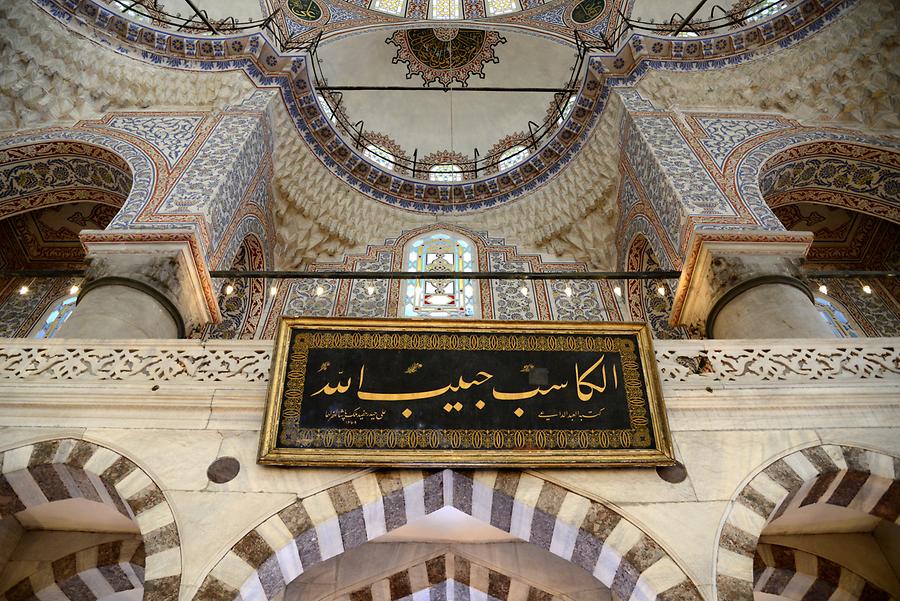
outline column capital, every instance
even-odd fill
[[[221,317],[214,295],[210,276],[201,252],[195,242],[193,232],[168,231],[155,236],[153,232],[102,231],[82,233],[82,241],[87,251],[87,271],[81,295],[86,295],[93,289],[107,285],[129,286],[140,290],[154,297],[172,316],[179,328],[179,334],[183,336],[201,326],[219,321]]]
[[[670,323],[696,326],[702,329],[706,328],[708,319],[731,297],[759,285],[778,283],[804,288],[797,276],[800,272],[800,266],[813,240],[811,232],[732,231],[714,231],[695,231],[690,241],[674,303]]]

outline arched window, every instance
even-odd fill
[[[373,10],[397,16],[405,16],[406,3],[405,0],[373,0],[370,7]]]
[[[394,167],[394,155],[383,149],[373,144],[369,144],[365,148],[363,153],[365,157],[374,163],[387,169],[392,170]]]
[[[40,339],[53,337],[61,326],[71,315],[75,307],[77,295],[71,295],[59,299],[48,311],[44,316],[43,320],[36,326],[37,330],[33,337]]]
[[[859,337],[860,328],[848,315],[847,311],[834,300],[817,294],[815,299],[816,307],[823,319],[828,325],[837,337]]]
[[[326,119],[333,123],[337,122],[336,116],[334,111],[323,95],[317,93],[316,96],[317,100]]]
[[[577,95],[573,94],[569,98],[562,109],[562,115],[558,118],[557,122],[557,126],[561,126],[569,116],[573,110],[575,105],[577,101]]]
[[[517,165],[523,161],[529,156],[530,152],[527,147],[520,145],[515,145],[503,152],[500,156],[499,169],[502,171],[509,169]]]
[[[476,288],[471,280],[460,277],[453,279],[429,280],[405,280],[403,294],[403,316],[408,317],[476,317]],[[459,236],[441,232],[435,232],[414,240],[406,247],[406,264],[408,272],[428,272],[437,273],[472,272],[476,265],[476,250],[472,242]]]
[[[430,168],[429,178],[431,181],[442,182],[455,182],[463,180],[462,169],[458,165],[452,164],[438,164],[440,165],[435,165]]]
[[[460,19],[460,4],[459,0],[431,0],[431,18],[440,20],[455,19]]]
[[[745,20],[748,22],[754,22],[762,20],[772,16],[778,13],[782,9],[784,4],[783,0],[769,0],[769,2],[758,5],[746,11],[746,13],[754,13]]]
[[[514,0],[486,0],[487,15],[490,16],[501,15],[519,10],[518,3]]]

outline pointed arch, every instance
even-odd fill
[[[673,339],[692,338],[691,332],[686,326],[670,326],[669,321],[672,311],[672,304],[677,286],[677,280],[638,280],[632,279],[627,281],[627,303],[632,320],[645,321],[649,324],[655,337],[665,339]],[[657,256],[653,246],[648,238],[643,233],[637,232],[631,238],[626,257],[626,270],[631,271],[652,271],[664,269]],[[663,292],[659,293],[660,288]]]
[[[20,511],[55,501],[80,498],[105,504],[136,523],[142,537],[146,559],[143,601],[170,601],[177,597],[181,578],[181,556],[180,541],[174,515],[163,493],[146,472],[129,459],[111,449],[89,441],[71,438],[58,438],[15,447],[0,453],[0,520]]]
[[[463,277],[464,272],[479,271],[478,250],[473,238],[459,231],[452,231],[442,228],[434,228],[405,242],[401,248],[402,270],[439,273],[460,272],[461,278],[451,280],[404,280],[400,292],[401,304],[399,313],[403,317],[452,317],[468,318],[479,317],[481,304],[478,287],[474,281]]]
[[[825,504],[850,508],[893,522],[900,518],[900,457],[858,447],[833,444],[821,444],[790,452],[766,464],[755,473],[732,499],[719,530],[716,554],[716,575],[714,587],[719,601],[752,601],[754,586],[753,562],[760,536],[766,526],[790,509],[816,504]]]
[[[637,601],[662,600],[701,600],[700,592],[674,560],[653,539],[613,509],[533,475],[514,471],[466,471],[446,469],[437,471],[380,471],[367,474],[293,503],[245,534],[212,569],[193,598],[197,601],[224,600],[270,600],[277,597],[291,581],[310,567],[444,507],[451,507],[538,546],[588,571],[620,598]]]
[[[262,315],[265,303],[265,280],[258,278],[239,278],[233,280],[223,281],[218,300],[222,318],[218,324],[206,326],[207,335],[212,338],[225,339],[251,339],[255,337]],[[264,270],[266,266],[266,249],[258,234],[253,232],[246,235],[234,254],[230,267],[234,270]],[[234,290],[229,294],[225,294],[224,287],[230,284]]]

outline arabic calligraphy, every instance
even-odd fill
[[[548,413],[540,412],[537,417],[540,419],[551,420],[555,418],[581,421],[600,417],[605,408],[601,408],[592,413],[590,412],[583,413],[579,411],[562,411],[554,413]]]
[[[605,0],[583,0],[573,8],[572,16],[572,20],[580,24],[589,23],[601,15],[605,7]]]
[[[326,412],[325,416],[327,420],[338,420],[346,424],[352,425],[364,421],[381,421],[385,416],[387,412],[385,410],[375,411],[369,411],[357,406],[353,411],[348,411],[344,409],[334,410]]]
[[[455,384],[448,384],[442,387],[414,392],[374,392],[363,390],[366,366],[364,363],[360,368],[356,394],[358,400],[371,401],[408,401],[421,400],[439,397],[449,392],[457,392],[481,385],[495,377],[491,373],[484,371],[477,372],[474,379],[468,381],[461,375]],[[606,354],[601,354],[597,360],[586,370],[582,372],[577,361],[574,365],[575,379],[578,399],[583,402],[591,401],[595,392],[603,395],[607,389],[607,366],[602,364]],[[538,387],[523,391],[513,392],[498,390],[495,386],[491,392],[494,399],[502,401],[518,401],[546,395],[566,389],[569,383],[566,381],[560,384],[554,384],[547,387]],[[351,389],[353,382],[352,376],[344,382],[338,381],[334,385],[327,383],[309,396],[344,394]],[[603,384],[597,384],[587,380],[599,366]],[[616,366],[612,366],[613,389],[618,390],[618,378]]]
[[[322,10],[314,0],[289,0],[288,5],[293,15],[303,20],[310,21],[318,21],[322,16]]]

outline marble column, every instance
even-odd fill
[[[77,306],[71,317],[61,326],[57,338],[127,339],[155,338],[164,339],[183,338],[193,330],[213,320],[207,300],[208,293],[203,284],[205,278],[193,258],[189,242],[151,243],[130,242],[88,246],[88,269]]]
[[[776,243],[741,240],[731,241],[699,241],[698,261],[683,273],[677,296],[679,308],[673,322],[694,325],[709,338],[756,339],[775,338],[833,338],[834,334],[816,309],[812,293],[798,277],[801,262],[809,243],[788,242]]]

